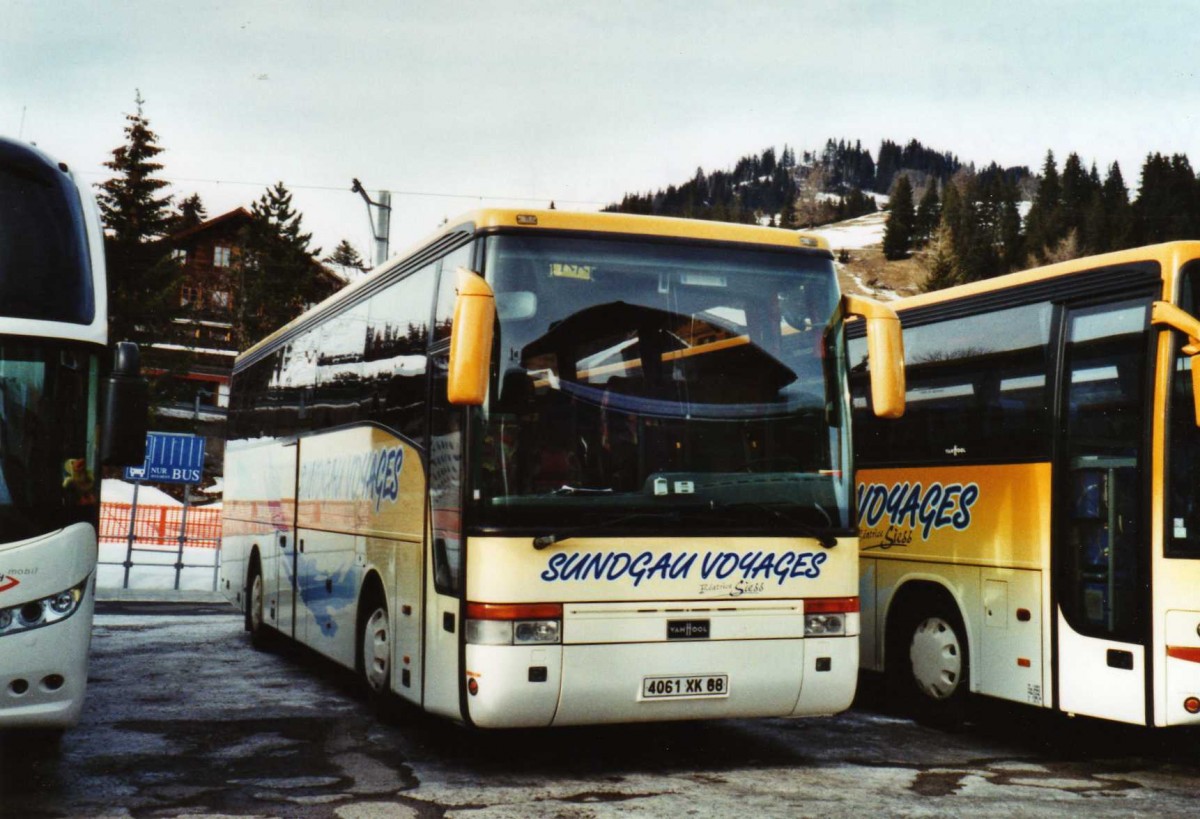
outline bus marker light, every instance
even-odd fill
[[[1019,667],[1026,668],[1031,668],[1031,663],[1030,659],[1026,658],[1018,658],[1017,663]]]
[[[1018,608],[1016,611],[1016,617],[1019,622],[1029,622],[1031,619],[1031,613],[1029,609],[1023,608]]]
[[[467,684],[468,692],[473,696],[478,695],[479,686],[478,681],[474,678],[469,679]]]
[[[1185,710],[1190,714],[1195,714],[1200,713],[1200,698],[1194,697],[1195,696],[1186,698],[1183,705]]]

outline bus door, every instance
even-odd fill
[[[280,462],[272,467],[279,470],[276,474],[289,476],[288,483],[289,491],[280,504],[279,511],[273,512],[274,542],[268,549],[275,555],[276,570],[274,574],[275,594],[277,601],[277,615],[276,628],[285,635],[292,638],[298,637],[295,630],[296,616],[296,593],[298,577],[296,526],[297,503],[296,484],[299,445],[296,440],[281,447]]]
[[[1114,303],[1067,308],[1064,318],[1059,442],[1055,488],[1055,538],[1052,564],[1056,615],[1057,703],[1062,711],[1144,725],[1146,713],[1149,523],[1144,476],[1149,463],[1145,420],[1148,416],[1146,331],[1151,299],[1138,297]]]

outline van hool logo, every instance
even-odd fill
[[[890,484],[859,484],[857,498],[858,502],[860,535],[864,540],[879,541],[872,548],[886,548],[911,544],[914,533],[919,530],[923,540],[927,540],[934,530],[950,527],[957,531],[964,531],[970,526],[972,506],[979,500],[980,490],[976,483],[965,484],[933,482],[926,487],[919,483],[905,483]]]
[[[0,592],[5,592],[19,585],[19,581],[16,578],[9,575],[0,574]]]

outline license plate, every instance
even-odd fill
[[[727,675],[671,676],[649,676],[643,678],[642,699],[670,699],[708,697],[727,697],[729,693],[729,684]]]

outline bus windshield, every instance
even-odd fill
[[[0,141],[0,316],[90,324],[95,316],[95,301],[79,194],[66,174],[49,165],[29,161],[27,148]]]
[[[97,395],[99,361],[97,355],[74,345],[0,338],[0,531],[6,540],[21,540],[54,531],[70,523],[94,519],[99,487],[95,485],[94,438],[98,422]]]
[[[498,317],[498,379],[483,410],[473,458],[478,521],[485,527],[518,528],[619,523],[676,531],[690,524],[707,531],[793,533],[848,528],[843,353],[838,293],[832,262],[826,255],[796,250],[769,250],[595,238],[500,235],[489,237],[484,271],[495,292]]]

